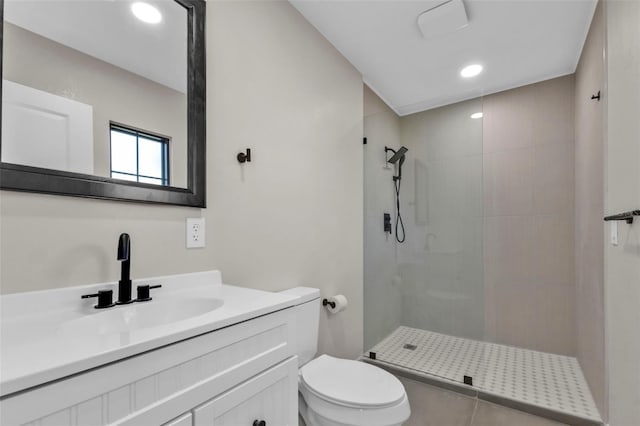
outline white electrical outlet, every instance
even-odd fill
[[[186,248],[198,248],[205,247],[205,218],[187,218],[186,223]]]

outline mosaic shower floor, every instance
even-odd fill
[[[387,364],[438,378],[450,383],[455,382],[463,385],[465,375],[471,378],[474,389],[494,396],[595,422],[602,422],[580,367],[576,358],[452,336],[404,326],[401,326],[369,350],[375,353],[375,363]],[[363,357],[369,357],[368,351]]]

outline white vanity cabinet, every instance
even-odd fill
[[[193,424],[193,416],[191,412],[189,412],[161,426],[192,426]]]
[[[266,426],[297,426],[297,359],[295,355],[294,309],[285,309],[210,332],[162,346],[121,360],[3,397],[0,401],[0,422],[3,426],[24,425],[86,426],[105,425],[155,426],[164,425],[176,426],[211,425],[253,426],[253,420],[264,420]],[[36,356],[48,356],[44,353]]]
[[[221,426],[225,425],[250,426],[263,422],[263,426],[269,426],[292,425],[297,424],[297,359],[293,357],[252,378],[193,410],[194,426]]]

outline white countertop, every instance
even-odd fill
[[[42,291],[13,294],[0,296],[1,319],[0,338],[0,397],[6,395],[90,369],[156,348],[293,306],[298,298],[289,294],[274,293],[222,284],[220,272],[216,271],[204,272],[134,280],[132,287],[134,298],[136,286],[140,284],[162,284],[162,288],[151,290],[152,301],[114,307],[103,310],[93,309],[97,299],[80,299],[80,295],[94,292],[100,289],[114,289],[114,301],[117,297],[117,283],[107,283]],[[184,297],[200,300],[215,299],[223,302],[221,307],[198,316],[167,324],[123,332],[69,332],[65,324],[110,310],[126,309],[131,306],[170,302]]]

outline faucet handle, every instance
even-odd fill
[[[93,307],[96,309],[101,309],[113,307],[115,305],[113,302],[113,290],[99,290],[98,293],[82,295],[81,299],[96,297],[98,298],[98,304]]]
[[[163,287],[160,285],[150,285],[146,284],[148,285],[139,285],[137,288],[137,297],[136,301],[139,302],[143,302],[152,300],[152,297],[150,297],[150,289],[153,289]]]

